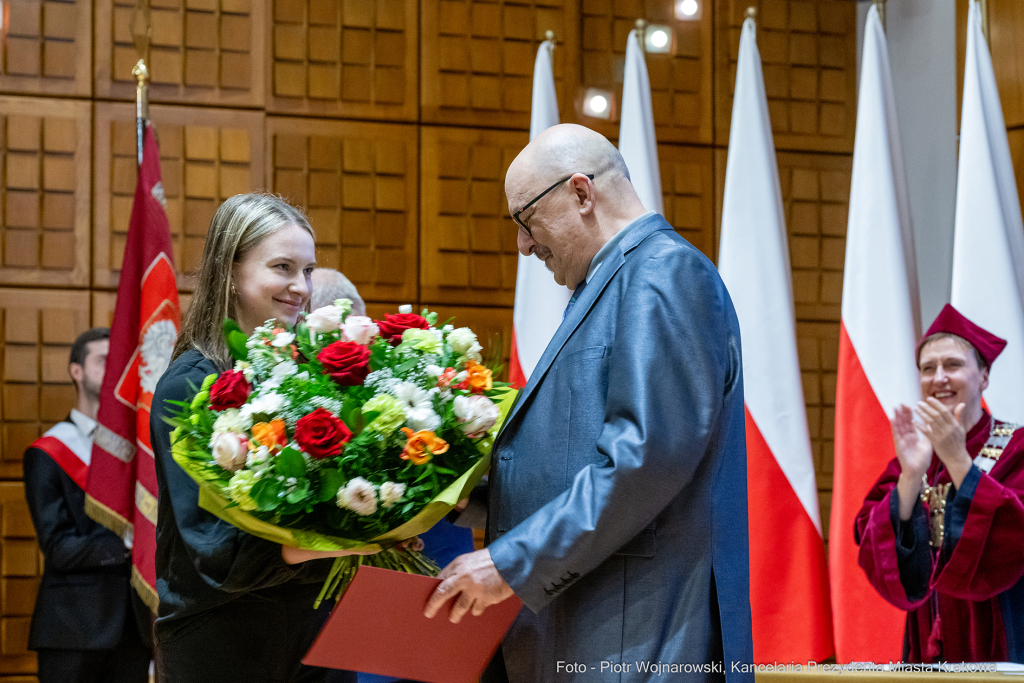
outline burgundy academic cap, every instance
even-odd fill
[[[1003,350],[1007,344],[1006,340],[996,336],[972,322],[950,304],[946,304],[925,334],[921,341],[934,334],[941,333],[949,333],[962,338],[973,345],[990,366]],[[919,342],[917,351],[919,356],[921,346]]]

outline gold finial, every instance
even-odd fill
[[[548,41],[552,41],[552,43],[555,39],[555,34],[553,30],[547,30],[545,33],[545,39]]]
[[[137,79],[141,83],[148,79],[149,75],[144,59],[139,59],[131,72]]]
[[[751,6],[746,9],[745,13],[745,17],[756,21],[757,15],[757,7]]]
[[[883,30],[887,29],[886,28],[886,0],[874,0],[874,4],[877,8],[879,16]]]
[[[635,26],[638,31],[643,32],[646,30],[647,23],[645,19],[640,18],[635,21]]]

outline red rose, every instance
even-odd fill
[[[231,370],[222,373],[214,383],[209,390],[211,410],[220,411],[231,408],[238,408],[244,405],[251,391],[251,386],[246,380],[243,372]]]
[[[330,375],[335,382],[342,386],[352,386],[361,385],[369,372],[370,349],[357,343],[348,341],[339,341],[331,344],[320,351],[317,358],[324,367],[324,373]]]
[[[386,339],[393,345],[400,343],[403,332],[407,329],[418,329],[425,330],[429,329],[429,323],[421,316],[413,314],[386,314],[386,320],[377,322],[379,329],[380,336]]]
[[[352,433],[343,422],[328,411],[322,408],[318,408],[297,421],[295,432],[295,439],[303,451],[315,459],[322,459],[339,455],[342,451],[344,446],[352,437]]]

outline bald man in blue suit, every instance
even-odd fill
[[[739,326],[728,294],[712,263],[637,198],[621,155],[603,136],[578,125],[550,127],[519,154],[505,176],[509,208],[517,222],[519,251],[542,258],[559,283],[576,287],[563,321],[510,414],[493,450],[486,549],[458,557],[441,573],[442,580],[425,611],[431,617],[450,601],[453,622],[516,594],[526,605],[501,645],[507,679],[513,683],[554,681],[753,680],[748,565],[746,458]]]

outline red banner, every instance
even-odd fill
[[[86,509],[89,515],[131,543],[133,559],[132,584],[154,612],[158,604],[154,561],[156,548],[157,486],[154,458],[150,440],[150,410],[156,384],[169,363],[181,320],[172,256],[172,245],[161,180],[158,145],[151,124],[146,123],[142,159],[139,170],[111,330],[110,347],[102,390],[87,487]]]

